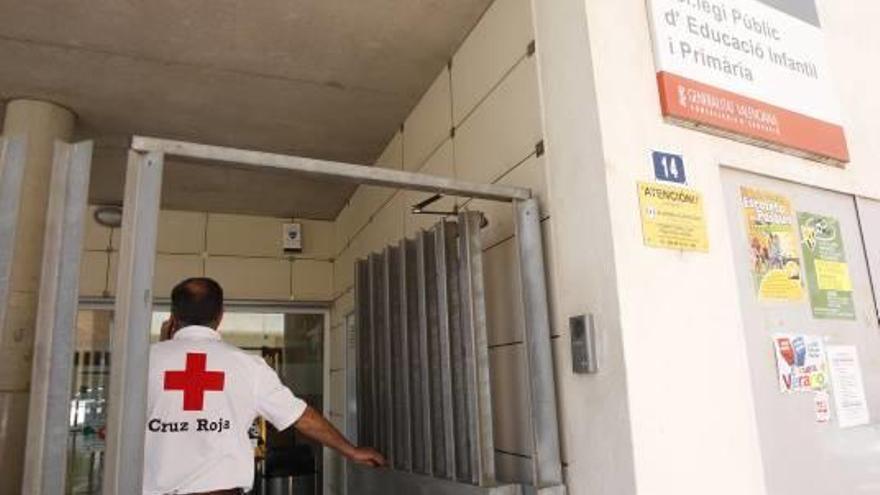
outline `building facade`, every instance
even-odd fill
[[[530,188],[541,206],[564,486],[569,494],[654,494],[811,495],[880,493],[877,473],[880,408],[880,187],[880,96],[872,89],[880,85],[880,33],[872,26],[880,16],[880,4],[857,0],[494,0],[391,137],[373,166],[469,181]],[[355,309],[354,262],[436,223],[437,217],[411,212],[431,194],[360,185],[333,220],[303,220],[308,247],[295,257],[283,254],[276,233],[289,218],[163,210],[153,291],[166,293],[176,280],[196,274],[217,277],[234,299],[320,302],[328,308],[324,394],[325,414],[347,431],[350,317]],[[478,210],[489,220],[482,235],[496,467],[500,482],[533,483],[524,310],[517,267],[516,231],[508,204],[445,196],[431,206],[438,211]],[[24,444],[30,354],[28,329],[34,326],[39,257],[25,260],[18,251],[39,250],[42,223],[35,222],[16,253],[16,263],[30,267],[29,275],[16,268],[6,324],[25,333],[6,332],[0,350],[0,410],[9,423],[0,424],[0,492],[16,492],[22,460],[11,454]],[[119,232],[89,224],[79,289],[83,297],[113,298]],[[42,151],[30,154],[47,171],[51,139],[71,140],[71,114],[7,103],[5,133],[28,132]],[[583,315],[594,324],[596,368],[587,374],[576,369],[571,318]],[[324,493],[353,493],[341,458],[324,454]],[[36,202],[20,214],[40,217]],[[27,128],[38,117],[52,122]],[[47,196],[34,184],[34,198]]]

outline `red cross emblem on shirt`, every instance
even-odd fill
[[[206,363],[207,355],[203,353],[187,353],[185,370],[177,371],[166,371],[164,377],[164,390],[183,390],[183,411],[202,411],[204,406],[204,396],[206,391],[220,391],[224,390],[225,373],[221,371],[206,371]]]

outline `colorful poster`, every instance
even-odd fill
[[[802,250],[805,275],[814,317],[821,319],[855,319],[855,312],[852,294],[852,286],[839,223],[835,218],[810,213],[798,212],[798,220],[802,242]]]
[[[828,381],[824,345],[821,337],[798,334],[777,334],[773,336],[779,386],[781,392],[812,392],[826,389]]]
[[[644,241],[646,246],[689,251],[708,251],[708,240],[701,194],[693,189],[652,183],[639,182],[638,186]]]
[[[802,298],[803,292],[798,242],[793,224],[793,211],[789,200],[784,196],[771,192],[743,187],[741,191],[744,213],[747,225],[747,233],[750,250],[752,271],[757,295],[762,300],[796,301]]]
[[[870,419],[856,346],[828,346],[827,355],[830,370],[838,421],[840,428],[846,428],[870,423]]]
[[[649,0],[649,14],[652,28],[656,73],[663,115],[672,122],[750,141],[757,140],[793,153],[841,162],[849,161],[848,149],[825,47],[825,42],[815,0]]]

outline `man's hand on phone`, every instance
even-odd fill
[[[169,340],[173,337],[174,332],[176,332],[177,328],[176,319],[172,316],[163,322],[161,327],[160,334],[160,341],[164,341]]]

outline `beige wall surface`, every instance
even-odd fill
[[[233,299],[286,301],[330,301],[332,297],[333,222],[166,210],[160,212],[153,291],[156,297],[167,298],[175,284],[185,278],[195,276],[208,276],[216,279],[223,286],[226,298]],[[100,226],[91,215],[91,207],[85,237],[85,251],[82,261],[80,291],[82,296],[109,297],[115,293],[117,255],[120,244],[120,230]],[[282,249],[282,224],[295,221],[303,224],[303,252],[287,254]]]
[[[637,484],[640,493],[702,494],[711,486],[714,494],[767,494],[764,477],[745,342],[746,332],[766,332],[766,328],[746,328],[741,317],[733,250],[743,248],[732,241],[722,192],[721,167],[732,167],[808,185],[876,198],[880,195],[880,170],[875,162],[880,150],[876,134],[880,96],[872,89],[880,83],[880,65],[865,62],[880,54],[880,35],[875,26],[880,4],[855,0],[817,2],[852,159],[843,169],[665,123],[661,116],[646,4],[643,0],[616,1],[585,0],[602,140],[604,171],[610,205],[614,254],[617,278]],[[684,153],[690,186],[703,192],[711,251],[703,255],[645,248],[643,243],[635,181],[653,181],[650,152],[657,149]],[[724,365],[719,367],[719,356],[724,356]]]

